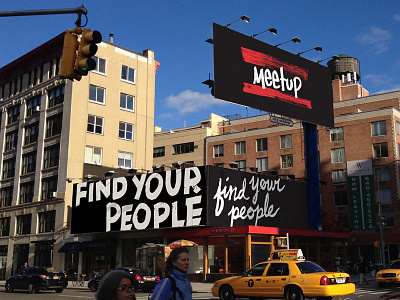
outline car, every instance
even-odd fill
[[[351,294],[355,292],[355,286],[351,281],[349,274],[340,272],[328,272],[315,263],[304,259],[301,249],[272,250],[270,260],[257,264],[240,276],[230,277],[216,281],[211,289],[212,294],[222,300],[235,300],[236,297],[247,297],[252,299],[271,298],[284,298],[288,300],[296,299],[301,300],[306,298],[327,299],[332,299],[333,296],[339,296]]]
[[[30,293],[35,293],[41,290],[54,290],[58,293],[60,293],[64,290],[65,284],[65,276],[63,271],[54,268],[36,267],[29,267],[22,270],[15,275],[7,279],[5,285],[6,292],[10,293],[17,289],[26,290]]]
[[[375,280],[379,287],[384,287],[389,284],[399,284],[400,282],[400,260],[394,260],[390,265],[388,269],[383,269],[377,272],[376,275]]]
[[[114,270],[123,270],[130,274],[133,279],[133,285],[135,290],[141,290],[144,292],[149,292],[153,290],[160,279],[160,277],[156,275],[149,275],[146,271],[134,268],[128,267],[120,267],[116,268],[110,269],[107,273]],[[93,292],[97,291],[98,287],[101,280],[105,274],[99,275],[94,277],[89,280],[88,284],[88,288]]]

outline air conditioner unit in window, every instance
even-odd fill
[[[52,198],[57,198],[57,192],[51,192],[51,194],[50,194]]]
[[[36,112],[40,112],[40,106],[35,106],[34,111]]]

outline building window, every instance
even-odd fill
[[[292,168],[293,166],[293,155],[291,154],[287,154],[289,155],[282,155],[281,158],[281,169],[285,169]]]
[[[268,158],[266,157],[262,158],[257,158],[256,162],[257,164],[257,168],[258,172],[263,171],[269,170],[268,169]]]
[[[52,232],[55,228],[55,221],[56,211],[48,211],[46,212],[38,213],[39,223],[38,233]]]
[[[34,187],[34,183],[33,181],[31,182],[24,183],[20,185],[20,196],[19,203],[22,204],[27,203],[31,203],[33,199]]]
[[[394,216],[392,212],[382,212],[382,223],[383,227],[394,227],[394,220],[393,216]]]
[[[347,206],[348,204],[348,196],[347,191],[335,191],[334,194],[334,206]]]
[[[97,56],[93,56],[93,60],[94,59],[96,63],[96,68],[92,71],[95,71],[104,74],[106,73],[106,60],[98,57]]]
[[[384,166],[376,166],[375,168],[374,166],[375,179],[381,181],[389,181],[390,179],[390,169],[387,167],[383,169]]]
[[[348,229],[350,228],[349,215],[347,214],[337,214],[336,216],[335,214],[336,224],[341,225],[343,229]]]
[[[339,128],[334,128],[330,129],[330,134],[331,142],[343,141],[344,139],[344,132],[343,127],[337,127]]]
[[[121,78],[124,82],[125,81],[132,83],[135,83],[135,69],[129,67],[124,65],[122,65]]]
[[[14,158],[6,160],[3,163],[3,177],[1,178],[6,179],[13,178],[15,174],[15,165],[16,159]]]
[[[165,156],[165,147],[163,146],[161,147],[159,147],[153,148],[153,157],[161,157]]]
[[[55,75],[59,75],[60,73],[61,61],[61,57],[57,57],[56,60],[55,69],[56,67],[55,71]]]
[[[338,148],[336,149],[331,149],[331,162],[334,163],[338,163],[345,162],[345,148]]]
[[[281,149],[285,149],[292,148],[292,135],[282,135],[284,136],[280,136],[280,147]]]
[[[213,153],[214,158],[221,157],[225,156],[224,155],[224,145],[214,145],[213,150],[214,148],[214,155]]]
[[[103,134],[103,130],[104,118],[102,117],[90,115],[88,117],[87,133],[88,132],[101,135]]]
[[[122,139],[133,141],[133,128],[134,128],[133,124],[131,124],[123,122],[119,122],[119,138]]]
[[[392,198],[391,189],[389,188],[382,188],[380,189],[379,190],[379,194],[377,190],[377,200],[378,204],[380,200],[381,204],[392,204]]]
[[[54,66],[54,62],[52,59],[49,63],[49,79],[53,77],[54,76],[53,71]]]
[[[25,174],[35,172],[36,166],[36,157],[37,155],[36,150],[35,152],[31,152],[23,155],[22,158],[22,165],[21,174]]]
[[[26,117],[29,117],[39,112],[40,112],[41,99],[41,95],[38,95],[26,101],[26,109],[27,109],[26,113]]]
[[[85,163],[100,165],[102,164],[102,148],[94,147],[90,146],[86,146],[85,153]]]
[[[18,121],[19,120],[20,112],[20,106],[19,104],[8,108],[7,111],[7,124],[12,124]]]
[[[18,130],[17,130],[10,132],[6,134],[5,139],[5,151],[14,150],[15,150],[17,146],[18,136]]]
[[[234,163],[237,163],[238,167],[236,168],[240,171],[241,171],[245,172],[246,170],[246,160],[242,160],[241,161],[237,161]]]
[[[129,95],[121,93],[120,96],[120,108],[124,110],[128,110],[129,111],[134,112],[134,96]]]
[[[398,121],[396,121],[397,136],[400,136],[400,122]]]
[[[53,167],[58,166],[59,162],[59,154],[60,146],[58,143],[57,145],[51,146],[44,149],[43,166],[44,170],[45,169]]]
[[[334,184],[345,183],[347,182],[346,171],[347,170],[333,170],[332,172],[332,176],[333,182]]]
[[[31,223],[32,215],[30,214],[25,214],[27,215],[23,215],[17,216],[17,226],[16,230],[18,235],[29,234],[31,233]]]
[[[53,176],[53,177],[44,178],[42,181],[42,192],[41,199],[44,200],[50,199],[53,198],[53,193],[57,192],[57,184],[58,178],[57,176]]]
[[[386,142],[385,143],[381,143],[373,144],[373,158],[379,158],[388,157],[388,146]]]
[[[124,152],[119,151],[118,154],[118,167],[123,168],[132,168],[133,155],[132,153]]]
[[[64,102],[64,93],[65,87],[64,85],[53,89],[48,92],[49,97],[48,104],[48,108],[50,108],[60,104]]]
[[[247,153],[246,152],[246,142],[244,141],[240,141],[242,142],[236,142],[235,145],[235,155],[239,155]]]
[[[10,228],[10,217],[6,217],[8,218],[0,218],[0,236],[9,236]]]
[[[222,167],[220,168],[224,167],[224,163],[216,163],[212,165],[216,167]]]
[[[372,122],[371,125],[372,132],[372,136],[377,136],[386,135],[386,121],[379,121],[375,122]]]
[[[62,113],[47,118],[46,125],[46,138],[47,138],[61,134],[62,128],[62,121],[63,117]]]
[[[92,85],[90,85],[89,92],[89,100],[92,102],[103,104],[105,104],[105,90],[104,88]]]
[[[6,207],[11,206],[12,202],[13,190],[13,186],[9,186],[9,187],[2,188],[0,191],[0,207]]]
[[[26,127],[25,128],[25,134],[24,141],[24,145],[26,145],[37,142],[38,137],[39,123],[40,122],[37,122],[33,124]]]
[[[194,152],[194,142],[188,142],[190,143],[186,143],[173,145],[173,154],[180,154]]]
[[[256,139],[257,152],[263,151],[267,151],[268,150],[267,143],[267,138]]]

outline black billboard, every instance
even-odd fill
[[[305,184],[273,177],[261,176],[257,174],[211,166],[186,168],[181,170],[172,170],[164,172],[112,178],[104,180],[74,184],[72,207],[71,234],[98,232],[124,231],[165,228],[182,228],[196,226],[210,226],[229,227],[249,225],[301,229],[307,229],[307,208],[305,194]]]
[[[139,230],[147,229],[206,225],[206,188],[205,167],[194,167],[185,169],[123,177],[118,177],[99,181],[78,183],[74,185],[72,208],[71,234],[82,233]]]
[[[301,229],[308,230],[307,215],[307,208],[305,183],[286,180],[283,180],[277,177],[270,177],[223,168],[209,166],[208,173],[208,226],[215,226],[232,227],[245,225]]]
[[[278,48],[214,23],[213,28],[214,62],[214,96],[219,99],[270,112],[294,118],[314,124],[330,127],[334,127],[333,112],[333,100],[331,74],[328,68]]]

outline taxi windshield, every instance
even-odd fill
[[[325,272],[325,270],[316,264],[311,262],[300,262],[296,264],[302,274],[306,274],[320,272]]]
[[[400,261],[396,261],[392,263],[390,267],[390,269],[400,269]]]

